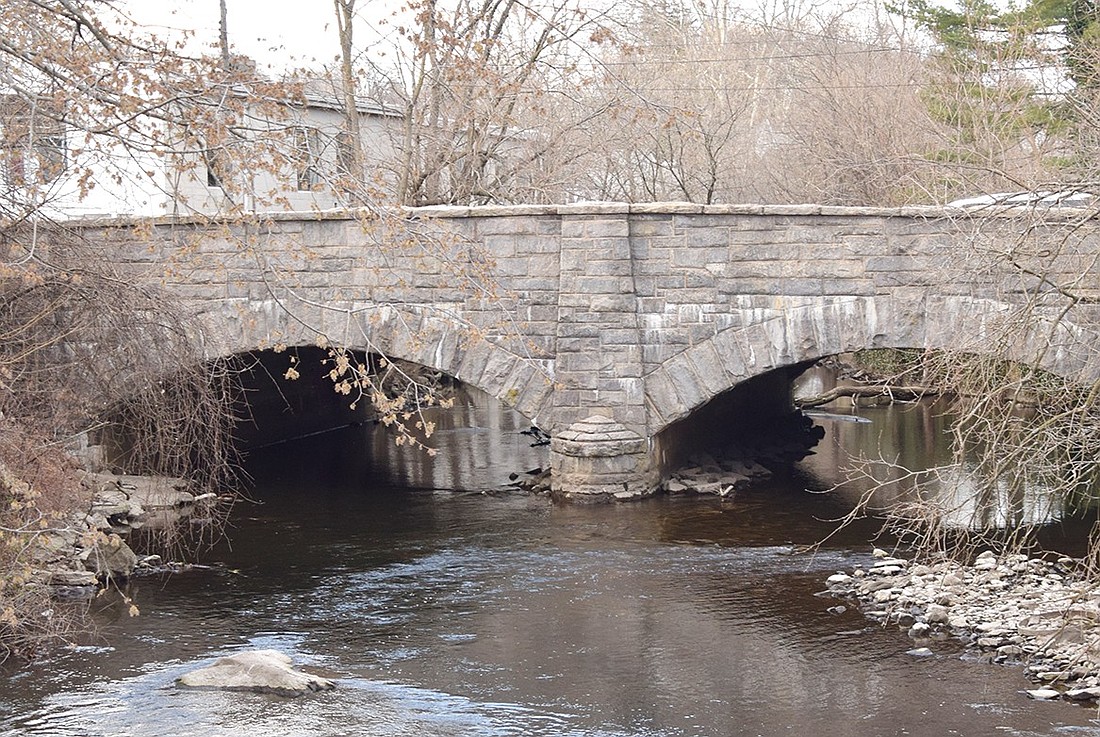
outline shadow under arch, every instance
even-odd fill
[[[379,419],[378,414],[367,397],[341,394],[329,374],[334,365],[330,352],[315,345],[299,345],[278,349],[257,350],[229,357],[239,378],[236,440],[240,447],[247,450],[349,426],[359,425]],[[454,374],[471,375],[468,371],[451,370],[407,359],[389,352],[381,354],[348,347],[352,363],[367,365],[376,375],[390,370],[399,388],[406,378],[435,389],[443,396],[461,394],[469,390],[486,395],[530,421],[515,393],[509,391],[507,382],[488,383],[494,392]],[[493,355],[489,356],[487,367],[492,370]]]
[[[485,392],[428,367],[402,361],[401,371],[434,388],[440,396],[455,399],[452,407],[428,405],[405,423],[417,443],[405,442],[406,436],[379,422],[380,414],[366,401],[339,393],[328,373],[334,363],[327,350],[314,346],[302,346],[277,352],[269,350],[239,358],[250,361],[241,374],[248,399],[248,417],[239,424],[238,441],[249,476],[277,486],[294,479],[305,489],[336,487],[344,475],[363,488],[438,489],[468,491],[501,488],[509,482],[509,474],[545,463],[545,448],[533,449],[528,419]],[[380,356],[354,353],[351,361],[377,367]],[[290,381],[283,377],[288,367],[295,367],[299,377]],[[428,434],[417,424],[420,420],[433,428]],[[390,388],[401,391],[401,381]],[[397,359],[387,357],[388,367]]]
[[[439,372],[486,393],[519,413],[535,425],[549,421],[553,396],[550,358],[534,358],[518,336],[485,337],[465,328],[463,321],[438,309],[383,305],[357,316],[337,310],[306,311],[292,316],[285,309],[259,306],[248,317],[211,331],[215,338],[208,346],[215,356],[254,355],[277,342],[294,349],[317,345],[320,336],[324,335],[324,343],[338,345],[358,355],[375,354],[421,366]]]

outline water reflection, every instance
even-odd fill
[[[303,504],[302,488],[264,489],[268,503],[237,523],[232,546],[215,552],[239,574],[145,581],[135,593],[147,614],[104,624],[114,649],[108,654],[69,653],[42,664],[0,692],[0,735],[142,735],[470,735],[723,737],[727,735],[1037,734],[1092,733],[1089,713],[1062,705],[1032,704],[1016,692],[1026,684],[1018,672],[959,660],[948,645],[933,659],[910,659],[904,633],[872,628],[857,612],[829,614],[833,601],[815,596],[828,572],[869,560],[866,543],[847,538],[812,557],[793,555],[791,543],[827,526],[806,512],[792,530],[791,502],[818,500],[792,489],[776,498],[774,523],[767,524],[768,490],[745,500],[762,514],[738,514],[739,500],[657,499],[637,504],[600,507],[555,507],[544,499],[345,488],[339,526],[328,519],[335,508]],[[339,681],[339,690],[292,702],[264,696],[177,691],[170,684],[187,668],[244,647],[279,648]],[[660,532],[690,533],[694,540],[664,541]]]
[[[793,551],[826,536],[848,505],[839,494],[808,494],[798,477],[782,478],[733,498],[657,498],[623,506],[556,506],[543,497],[407,489],[389,482],[377,459],[395,457],[391,438],[380,448],[360,427],[253,454],[256,503],[237,506],[230,539],[209,553],[206,561],[224,564],[218,571],[136,581],[130,592],[145,614],[130,619],[122,606],[104,611],[100,621],[110,651],[68,651],[4,681],[0,693],[0,736],[52,735],[111,736],[381,735],[583,737],[876,736],[887,734],[1043,735],[1100,733],[1087,710],[1029,701],[1017,692],[1027,685],[1019,672],[960,659],[952,644],[937,645],[936,658],[912,659],[904,632],[874,628],[857,612],[829,613],[836,601],[816,596],[830,572],[868,562],[873,527],[852,526],[810,556]],[[338,682],[338,690],[291,702],[268,696],[178,691],[171,684],[186,669],[243,648],[279,648]],[[533,463],[523,437],[501,428],[522,426],[522,420],[492,419],[492,411],[465,416],[483,431],[450,433],[446,452],[475,455],[406,476],[432,487],[444,478],[485,490],[515,466]],[[824,447],[814,461],[835,474]],[[513,442],[520,456],[499,451]]]
[[[433,407],[424,410],[424,419],[435,424],[436,430],[425,442],[429,447],[446,449],[445,453],[430,458],[422,449],[396,443],[393,435],[387,432],[370,431],[363,434],[363,442],[369,449],[370,466],[386,480],[413,488],[476,490],[499,487],[508,481],[508,474],[546,466],[549,452],[545,446],[532,447],[530,438],[519,433],[531,425],[523,417],[483,392],[463,385],[459,387],[455,406],[449,410]]]
[[[1064,519],[1065,506],[1045,488],[1014,483],[1009,479],[990,481],[982,478],[977,465],[968,461],[956,462],[953,452],[948,401],[936,400],[859,405],[846,397],[809,412],[828,434],[802,466],[816,478],[820,489],[836,487],[836,493],[854,506],[873,490],[871,509],[905,509],[914,514],[934,514],[948,527],[975,529],[1010,528],[1051,524]],[[798,392],[806,397],[835,387],[835,378],[825,369],[811,370]]]

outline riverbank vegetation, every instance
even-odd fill
[[[32,258],[9,258],[0,280],[0,492],[0,654],[28,655],[44,644],[67,634],[77,621],[49,603],[49,560],[62,552],[52,550],[58,530],[76,525],[90,536],[99,531],[81,524],[92,511],[93,489],[82,481],[86,471],[103,468],[107,446],[112,467],[126,472],[187,477],[196,489],[217,488],[233,473],[230,441],[232,396],[226,367],[204,362],[185,318],[168,294],[156,288],[133,285],[111,273],[76,239],[44,227]],[[27,246],[27,230],[11,224],[2,234],[12,250]],[[159,553],[178,548],[180,541],[166,536],[149,539]],[[114,537],[102,536],[103,545],[117,544]]]
[[[49,571],[42,568],[57,530],[74,525],[91,511],[92,490],[81,482],[81,466],[96,468],[105,461],[88,442],[95,433],[131,438],[126,455],[112,459],[128,472],[184,475],[199,485],[216,485],[231,473],[229,438],[231,393],[226,391],[226,367],[205,362],[193,316],[156,283],[139,284],[110,269],[96,249],[63,223],[63,203],[75,203],[93,188],[132,183],[134,165],[163,141],[166,121],[191,121],[196,129],[211,117],[210,93],[244,81],[208,63],[173,53],[100,2],[16,2],[4,7],[0,63],[0,658],[29,655],[79,629],[79,610],[50,604]],[[69,158],[85,146],[80,171],[61,174],[77,164]],[[104,535],[102,543],[117,546],[116,537]],[[103,179],[92,178],[90,159]],[[100,533],[93,527],[79,528],[91,536]]]
[[[1100,502],[1100,465],[1093,451],[1100,440],[1100,414],[1096,406],[1095,390],[1035,367],[975,353],[878,349],[850,355],[840,363],[838,387],[798,402],[804,407],[819,407],[838,400],[854,403],[935,401],[936,412],[947,417],[953,457],[941,466],[909,469],[890,457],[853,457],[847,469],[848,482],[866,490],[845,522],[871,515],[885,518],[887,535],[905,544],[918,558],[970,561],[983,549],[1006,554],[1033,553],[1043,526],[1053,520],[1095,514]],[[1097,556],[1096,544],[1089,544],[1090,556]]]

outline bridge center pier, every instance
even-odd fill
[[[642,357],[642,341],[628,205],[617,203],[561,207],[559,283],[556,334],[555,378],[559,384],[554,393],[551,429],[551,487],[561,497],[576,501],[600,501],[640,497],[654,492],[660,482],[651,454]]]
[[[632,499],[651,494],[660,482],[659,472],[652,456],[650,441],[608,417],[596,414],[574,423],[551,438],[551,482],[553,491],[572,501],[606,501],[612,499]]]

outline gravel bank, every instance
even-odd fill
[[[959,638],[997,663],[1022,663],[1028,676],[1038,687],[1027,692],[1032,698],[1100,701],[1100,591],[1081,575],[1081,562],[1071,559],[1048,560],[1021,555],[995,556],[991,551],[980,554],[969,566],[953,562],[914,564],[876,549],[874,565],[828,577],[829,591],[835,596],[857,601],[867,616],[886,625],[905,627],[914,643],[913,655],[933,653],[937,642],[947,637]]]

